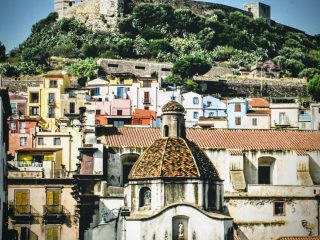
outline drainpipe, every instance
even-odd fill
[[[72,136],[70,131],[69,134],[69,167],[68,171],[71,172],[71,153],[72,147],[71,149]]]

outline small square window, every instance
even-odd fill
[[[274,215],[279,216],[285,216],[285,202],[283,201],[275,201],[274,204]]]
[[[211,107],[212,106],[212,102],[208,101],[207,103],[207,107]]]
[[[54,138],[54,145],[61,145],[61,139],[59,138]]]
[[[44,139],[42,138],[38,138],[38,145],[44,145]]]
[[[199,115],[199,113],[198,112],[194,112],[193,114],[193,118],[196,119],[198,119]]]
[[[209,115],[209,117],[214,117],[214,113],[212,112],[210,112]]]
[[[236,103],[235,106],[235,112],[241,112],[241,103]]]
[[[120,116],[122,115],[122,110],[117,110],[117,115]]]
[[[96,115],[101,115],[101,110],[96,110]]]
[[[199,98],[198,97],[194,97],[193,100],[193,104],[199,104]]]
[[[20,146],[23,146],[27,145],[27,137],[20,137]]]
[[[236,117],[235,120],[235,125],[237,125],[237,126],[241,125],[241,117]]]
[[[257,118],[253,118],[252,120],[252,124],[253,126],[257,126]]]

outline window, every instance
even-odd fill
[[[146,88],[150,88],[151,87],[152,81],[150,80],[144,80],[143,83],[143,87]]]
[[[235,106],[235,112],[241,112],[241,103],[236,103]]]
[[[279,123],[280,125],[284,125],[285,123],[285,112],[280,112],[279,115]]]
[[[166,125],[164,127],[164,137],[168,137],[169,135],[169,127],[170,126]]]
[[[193,100],[193,104],[199,104],[199,98],[198,97],[194,97]]]
[[[53,107],[49,107],[48,119],[49,118],[55,118],[55,108]]]
[[[116,127],[123,127],[124,125],[124,121],[114,121],[113,126]]]
[[[135,69],[141,70],[145,70],[145,67],[143,66],[135,66]]]
[[[241,125],[241,117],[236,117],[235,120],[235,125],[237,126]]]
[[[44,145],[44,139],[41,137],[39,137],[38,140],[38,145]]]
[[[211,107],[212,106],[212,102],[208,101],[207,103],[207,107]]]
[[[74,102],[70,102],[69,105],[69,112],[72,114],[76,113],[75,112],[75,103]]]
[[[149,110],[149,106],[144,106],[144,110]]]
[[[320,108],[318,108],[318,112],[320,115]]]
[[[257,118],[253,118],[252,120],[252,124],[253,126],[257,126]]]
[[[117,64],[108,64],[108,67],[118,68],[119,65]]]
[[[15,122],[11,122],[10,125],[10,130],[13,132],[15,132],[17,128],[16,123]]]
[[[47,190],[46,209],[48,213],[59,213],[60,211],[60,190],[56,189],[54,190]]]
[[[60,227],[57,225],[47,225],[46,234],[46,240],[59,240],[60,238]]]
[[[49,93],[49,104],[55,104],[55,93]]]
[[[144,92],[144,103],[150,103],[149,92]]]
[[[14,114],[18,114],[17,103],[15,102],[11,102],[13,103],[10,103],[13,115]]]
[[[124,79],[121,78],[119,81],[120,86],[121,85],[124,85]]]
[[[214,113],[212,112],[210,112],[209,115],[209,117],[214,117]]]
[[[37,107],[31,107],[31,111],[30,115],[35,116],[33,115],[38,115],[39,113],[39,108]]]
[[[59,138],[54,138],[54,145],[61,145],[61,139]]]
[[[101,115],[101,110],[96,110],[96,115]]]
[[[122,110],[117,110],[117,115],[120,116],[122,115]]]
[[[170,68],[161,68],[161,71],[168,72],[172,71],[171,70]]]
[[[29,205],[29,190],[15,190],[15,214],[25,214],[30,212]]]
[[[26,146],[27,144],[27,137],[20,137],[20,146]]]
[[[141,188],[139,195],[139,207],[141,207],[150,206],[151,204],[151,192],[150,188],[146,187],[142,187],[144,188]]]
[[[283,201],[275,201],[274,204],[274,215],[279,216],[285,216],[285,202]]]
[[[304,122],[302,122],[301,127],[302,129],[306,129],[306,123]]]
[[[32,239],[31,237],[32,235],[30,229],[27,227],[20,227],[18,231],[19,233],[20,231],[19,238],[20,239]]]
[[[196,119],[198,119],[199,115],[199,113],[198,112],[194,112],[193,114],[193,118]]]
[[[39,93],[37,92],[35,93],[31,93],[30,96],[30,103],[38,103],[39,101]]]
[[[271,184],[270,177],[271,179],[271,166],[258,166],[258,184]]]
[[[57,88],[58,84],[57,86],[57,80],[50,80],[49,85],[50,88]]]

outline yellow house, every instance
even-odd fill
[[[127,86],[131,86],[132,84],[137,82],[134,75],[130,73],[115,73],[117,74],[113,74],[107,77],[108,82],[109,80],[109,85],[112,86],[122,85]]]
[[[48,73],[44,76],[43,83],[38,87],[28,87],[28,102],[27,106],[28,106],[29,115],[32,116],[38,115],[49,122],[52,120],[61,118],[63,115],[63,107],[61,103],[61,96],[65,91],[66,88],[70,87],[70,80],[68,75],[63,72],[53,71]]]

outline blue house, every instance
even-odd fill
[[[226,117],[227,115],[227,108],[226,104],[219,99],[211,96],[207,96],[203,97],[203,108],[204,116],[205,118],[212,117]]]
[[[231,129],[245,129],[247,124],[247,113],[249,109],[247,99],[246,99],[235,98],[229,101],[228,100],[227,108],[228,128]]]

